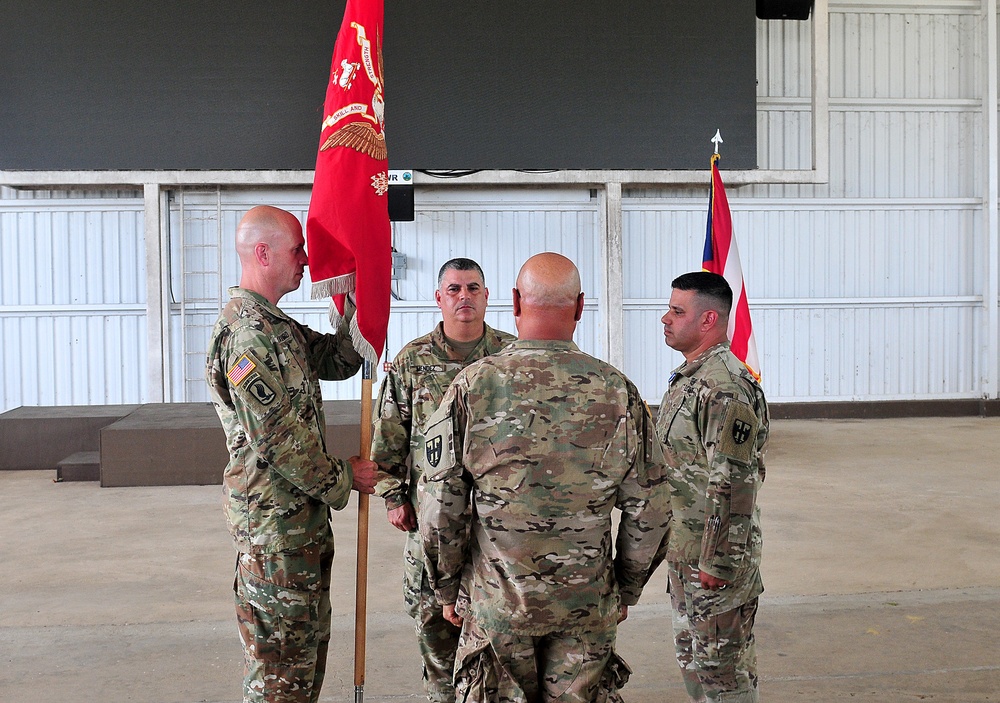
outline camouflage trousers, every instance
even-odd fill
[[[403,581],[404,597],[408,613],[414,620],[415,630],[422,661],[423,681],[426,697],[433,703],[455,703],[455,693],[453,679],[455,656],[459,640],[460,629],[442,617],[442,608],[435,597],[426,575],[419,533],[409,533],[404,556],[405,560]]]
[[[696,703],[759,703],[755,644],[753,628],[758,602],[756,597],[746,603],[735,605],[729,609],[720,608],[721,593],[701,589],[697,565],[670,563],[668,576],[673,614],[673,628],[676,656],[689,697]]]
[[[234,585],[237,619],[244,652],[245,665],[243,694],[245,703],[314,703],[318,701],[325,673],[331,622],[330,584],[333,553],[318,546],[297,551],[271,554],[239,554]]]
[[[571,634],[556,633],[542,636],[524,636],[480,630],[471,619],[465,619],[458,651],[455,676],[456,698],[461,703],[622,703],[618,691],[628,680],[631,671],[627,665],[614,651],[616,627],[601,633]]]

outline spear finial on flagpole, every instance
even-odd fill
[[[718,128],[715,134],[711,141],[715,146],[715,152],[714,150],[715,155],[719,155],[719,144],[724,143],[719,129]]]

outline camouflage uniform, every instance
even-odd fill
[[[628,667],[613,651],[620,605],[635,604],[650,574],[665,554],[670,509],[666,470],[649,414],[634,385],[613,367],[581,352],[571,341],[519,341],[460,372],[427,426],[424,451],[417,456],[423,468],[420,524],[430,580],[440,603],[455,603],[466,562],[471,562],[470,605],[463,628],[455,674],[458,700],[482,702],[548,700],[552,697],[583,703],[619,699],[617,691],[628,679]],[[612,510],[622,510],[617,542],[612,560]],[[464,515],[471,502],[474,518],[470,526]]]
[[[231,299],[213,330],[206,373],[212,399],[226,433],[230,459],[223,478],[227,519],[239,555],[234,584],[237,613],[246,662],[244,701],[317,701],[324,674],[330,630],[330,572],[334,546],[328,509],[342,509],[348,501],[354,477],[349,463],[329,456],[324,442],[325,421],[319,379],[345,379],[355,374],[363,360],[353,349],[346,319],[336,335],[317,333],[289,318],[263,297],[245,289],[231,288]]]
[[[375,412],[371,458],[384,469],[376,486],[376,494],[385,498],[387,509],[397,508],[409,501],[417,512],[419,469],[412,461],[423,440],[421,429],[438,406],[449,385],[462,368],[505,347],[514,337],[486,326],[484,337],[466,358],[448,344],[441,322],[431,333],[413,340],[399,352],[382,384]],[[454,702],[453,672],[459,629],[443,618],[441,609],[426,578],[423,554],[419,533],[413,532],[407,535],[404,551],[403,592],[408,614],[414,618],[417,638],[422,657],[424,685],[429,700],[439,703]]]
[[[764,590],[759,571],[762,541],[756,496],[764,475],[763,454],[768,436],[769,411],[761,388],[742,363],[730,352],[728,343],[716,345],[674,371],[660,407],[656,427],[669,466],[674,521],[668,550],[669,586],[673,606],[676,653],[689,695],[696,701],[720,701],[748,703],[758,700],[755,648],[752,629],[759,594]],[[729,582],[725,589],[712,591],[700,587],[699,570]]]

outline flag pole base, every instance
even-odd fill
[[[355,703],[363,703],[364,695],[364,685],[356,685],[355,688]]]

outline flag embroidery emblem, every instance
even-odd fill
[[[245,353],[234,366],[228,371],[227,376],[230,381],[234,386],[238,386],[257,366]]]

